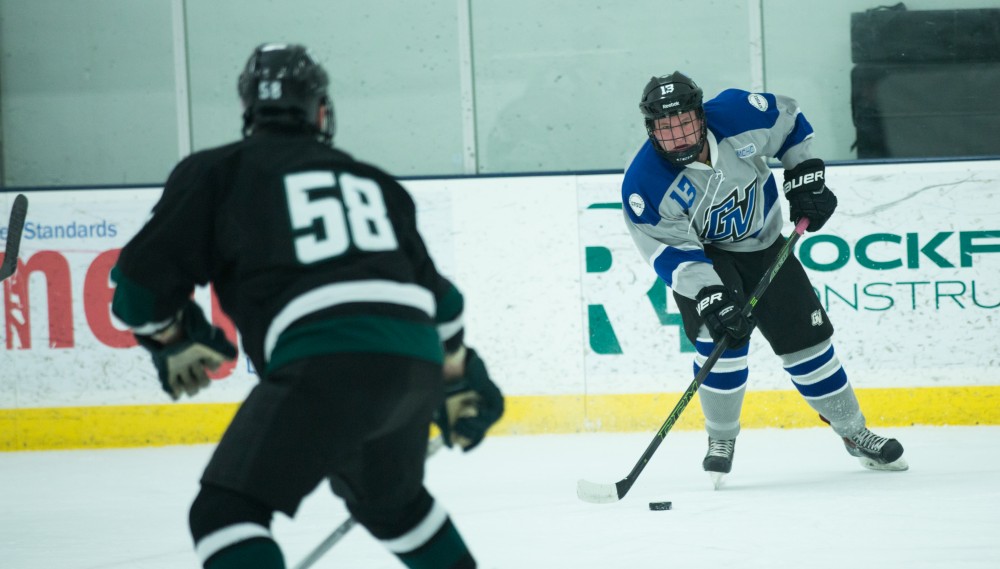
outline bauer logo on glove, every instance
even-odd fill
[[[793,168],[784,172],[785,181],[783,186],[786,197],[789,203],[790,219],[794,224],[803,218],[808,218],[810,222],[807,231],[812,232],[819,230],[833,214],[837,206],[837,198],[825,184],[825,164],[821,159],[807,159]]]

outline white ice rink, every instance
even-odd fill
[[[902,441],[911,470],[900,473],[869,472],[848,455],[830,429],[744,430],[737,443],[734,470],[721,490],[715,492],[700,465],[706,438],[701,432],[671,432],[623,502],[607,505],[584,504],[574,496],[577,478],[613,483],[628,474],[653,434],[496,437],[468,455],[445,450],[429,460],[427,484],[452,515],[483,568],[524,569],[752,568],[839,569],[1000,568],[1000,427],[875,429]],[[9,569],[198,568],[186,528],[187,510],[211,446],[121,450],[0,453],[0,568]],[[272,527],[291,567],[346,517],[344,508],[323,487],[306,499],[295,521],[279,516]],[[315,568],[397,568],[401,566],[361,528],[356,528],[317,563]],[[673,501],[673,511],[648,511],[648,501]]]

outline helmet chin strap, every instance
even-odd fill
[[[705,147],[705,141],[703,138],[699,143],[690,150],[691,154],[690,155],[686,153],[682,156],[678,156],[676,152],[671,152],[663,151],[661,154],[670,162],[675,166],[686,166],[697,161]]]

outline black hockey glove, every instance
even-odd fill
[[[803,217],[807,217],[810,221],[807,231],[812,232],[819,230],[826,222],[834,212],[837,206],[837,198],[825,184],[825,165],[822,160],[813,158],[804,161],[791,170],[785,170],[784,175],[785,181],[783,187],[785,195],[789,203],[790,213],[790,219],[794,224]]]
[[[177,320],[165,331],[152,336],[135,335],[138,342],[151,353],[162,388],[176,402],[183,392],[192,397],[201,389],[209,385],[207,370],[216,370],[223,361],[236,359],[237,349],[226,337],[222,330],[209,324],[199,306],[189,300],[180,313]],[[153,338],[162,338],[173,333],[179,333],[179,339],[165,344]]]
[[[729,348],[738,348],[744,346],[749,340],[754,324],[752,319],[744,316],[727,289],[722,286],[716,285],[703,288],[696,297],[696,310],[703,320],[713,339],[717,343],[725,336],[729,336],[730,340]]]
[[[441,431],[443,440],[450,447],[456,443],[466,452],[474,448],[482,442],[488,429],[499,420],[504,411],[504,399],[500,390],[490,378],[483,361],[472,348],[466,348],[465,371],[463,376],[445,381],[445,402],[434,415],[434,422]]]

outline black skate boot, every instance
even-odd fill
[[[708,451],[703,461],[703,469],[708,472],[713,483],[714,489],[719,489],[722,484],[722,480],[723,476],[731,472],[735,443],[735,439],[725,440],[720,440],[709,438],[709,442]]]
[[[897,440],[880,437],[866,428],[851,437],[842,437],[847,452],[858,459],[864,467],[872,470],[889,471],[904,471],[908,469],[908,463],[902,458],[903,447]],[[819,418],[827,424],[832,426],[830,421],[820,413]]]
[[[848,453],[858,458],[862,465],[871,470],[896,471],[904,471],[908,469],[908,463],[902,458],[903,452],[903,447],[897,440],[878,436],[866,428],[851,437],[842,437]]]

